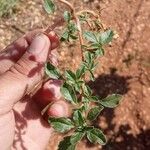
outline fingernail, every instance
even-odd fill
[[[58,47],[59,43],[59,39],[57,35],[54,31],[51,31],[48,36],[52,44],[51,47],[51,49],[54,49]]]
[[[37,37],[36,35],[32,42],[28,50],[30,53],[38,54],[42,51],[43,51],[46,44],[46,39],[47,41],[46,37],[47,38],[44,34],[40,33],[42,34],[38,34]]]
[[[51,37],[56,36],[56,33],[53,31],[51,31],[49,34],[49,36],[53,36]]]

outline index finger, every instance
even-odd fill
[[[39,29],[29,32],[25,35],[15,41],[5,48],[0,54],[0,74],[1,74],[7,71],[12,66],[22,57],[26,50],[28,48],[32,41],[35,36],[40,33],[44,31],[42,29]],[[51,42],[51,49],[53,49],[57,47],[59,43],[59,39],[57,35],[52,31],[53,32],[51,32],[47,35],[49,38]]]

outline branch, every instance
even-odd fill
[[[65,21],[63,17],[59,19],[54,21],[55,22],[44,31],[44,32],[48,34],[49,33],[55,29],[57,27],[61,26]]]
[[[100,16],[93,11],[91,10],[83,10],[78,12],[77,11],[77,15],[82,15],[80,14],[86,13],[90,14],[96,18],[98,18]]]
[[[83,62],[84,60],[84,58],[82,49],[82,45],[84,45],[82,34],[82,30],[79,18],[77,16],[74,11],[74,15],[75,21],[77,25],[78,32],[80,44],[81,53],[82,59]]]
[[[60,2],[64,4],[70,8],[72,12],[73,16],[73,17],[75,20],[77,26],[78,32],[81,51],[82,61],[84,61],[84,57],[82,49],[82,45],[84,45],[82,34],[82,30],[79,18],[78,19],[78,14],[86,12],[89,13],[94,14],[92,15],[96,16],[95,13],[89,10],[84,10],[76,13],[74,6],[69,2],[65,0],[57,0]],[[59,20],[53,21],[55,22],[44,31],[47,35],[49,33],[57,27],[62,25],[65,21],[64,18],[60,18]],[[38,91],[36,90],[39,90],[43,82],[47,81],[49,79],[44,79],[46,80],[43,80],[34,87],[33,90],[28,93],[28,94],[32,96],[32,95],[36,94],[34,93]]]
[[[60,2],[66,5],[73,11],[74,9],[73,5],[69,2],[65,0],[57,0]]]
[[[83,39],[82,34],[82,30],[78,16],[73,5],[69,2],[65,0],[57,0],[60,2],[66,5],[71,9],[73,17],[75,20],[77,26],[79,38],[81,49],[82,62],[84,59],[83,52],[82,51]]]

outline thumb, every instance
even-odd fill
[[[49,39],[46,35],[42,34],[41,34],[36,36],[29,47],[25,53],[17,63],[8,71],[2,75],[0,77],[0,114],[2,114],[6,113],[11,110],[14,104],[15,103],[23,97],[26,92],[30,91],[33,87],[35,85],[40,81],[44,74],[44,64],[46,61],[49,53],[49,49],[51,46],[51,44]]]

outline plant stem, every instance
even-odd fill
[[[77,26],[79,39],[80,44],[80,48],[82,59],[82,61],[84,61],[84,57],[82,47],[82,45],[84,45],[83,37],[82,32],[82,30],[79,18],[78,17],[79,14],[85,13],[89,13],[93,15],[94,17],[98,17],[99,16],[92,11],[90,10],[84,10],[77,12],[76,11],[73,5],[69,2],[65,0],[57,0],[60,2],[64,4],[69,7],[72,13],[72,14]],[[55,21],[52,25],[47,28],[44,32],[48,34],[49,33],[53,30],[58,26],[60,26],[65,22],[64,18],[61,17],[60,19]],[[27,93],[32,96],[38,91],[36,90],[39,90],[42,84],[46,82],[49,78],[46,78],[44,79],[35,86],[31,92],[30,90],[30,93]],[[83,76],[83,79],[85,79],[85,76]],[[83,94],[83,90],[82,88],[82,92]]]
[[[57,0],[60,2],[66,5],[73,11],[74,9],[73,5],[69,2],[65,0]]]
[[[62,25],[65,21],[63,17],[60,18],[60,19],[53,21],[55,22],[44,31],[44,32],[48,34],[52,31],[57,27]]]
[[[82,30],[79,18],[76,16],[75,11],[74,14],[75,21],[77,25],[78,32],[80,45],[80,49],[82,58],[82,61],[84,61],[84,57],[82,47],[84,44],[82,34]]]
[[[77,12],[77,15],[82,15],[80,14],[86,13],[90,14],[96,18],[98,18],[100,16],[93,11],[91,10],[86,10],[88,9]]]
[[[58,0],[61,2],[65,4],[71,9],[73,17],[77,26],[79,39],[80,45],[80,50],[81,54],[82,62],[84,61],[84,55],[82,47],[84,45],[83,36],[82,30],[79,18],[78,17],[78,11],[77,13],[73,5],[65,0]],[[81,94],[81,96],[84,91],[83,86],[81,89],[82,93]],[[83,79],[85,80],[85,75],[83,75]],[[87,116],[87,112],[86,111],[84,115]]]
[[[82,33],[82,29],[80,23],[80,21],[74,7],[71,3],[65,0],[57,0],[60,2],[66,5],[71,9],[73,17],[76,23],[78,31],[80,46],[80,50],[81,48],[80,52],[81,50],[82,61],[84,61],[84,58],[82,48],[83,42]]]

